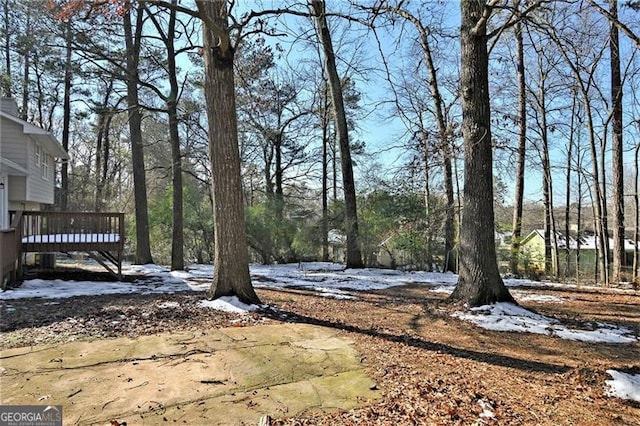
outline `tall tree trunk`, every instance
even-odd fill
[[[603,231],[603,212],[602,208],[603,204],[603,195],[601,191],[601,184],[600,171],[598,165],[598,157],[596,149],[595,130],[593,124],[593,117],[591,109],[591,105],[587,93],[583,93],[589,138],[592,167],[592,181],[591,189],[594,214],[594,229],[596,233],[597,249],[596,248],[597,264],[597,269],[599,272],[599,276],[596,275],[595,279],[606,284],[606,276],[604,272],[606,268],[604,252],[605,235]]]
[[[511,268],[512,274],[519,276],[520,242],[522,235],[522,224],[526,158],[526,133],[527,129],[526,92],[525,67],[524,56],[524,46],[521,21],[515,25],[515,31],[517,55],[518,101],[518,134],[517,163],[515,180],[514,201],[514,207],[512,227],[511,258]]]
[[[580,133],[578,133],[578,140],[576,148],[578,161],[577,159],[577,190],[578,198],[576,210],[576,225],[577,229],[576,240],[576,283],[579,284],[580,280],[580,266],[581,260],[580,256],[581,238],[583,233],[582,228],[582,186],[583,178],[581,170],[582,164],[580,153]]]
[[[40,66],[40,56],[38,51],[34,51],[33,56],[33,67],[35,78],[36,91],[37,95],[36,97],[37,117],[37,121],[34,117],[34,119],[41,128],[46,128],[51,131],[51,123],[47,126],[44,121],[44,112],[43,114],[44,104],[43,106],[45,96],[42,81],[43,73],[44,73]]]
[[[603,278],[603,283],[608,286],[611,281],[609,265],[611,265],[609,229],[608,201],[607,170],[607,139],[606,135],[600,141],[600,157],[601,197],[600,196],[601,203],[600,207],[601,211],[601,220],[600,224],[602,236],[601,239],[602,244],[601,257],[601,275]]]
[[[146,179],[143,144],[143,139],[141,127],[142,118],[138,98],[138,73],[140,46],[143,22],[142,15],[142,6],[138,6],[136,10],[136,24],[134,33],[131,21],[131,13],[124,15],[124,25],[126,52],[127,92],[128,114],[134,187],[136,229],[136,247],[135,262],[139,264],[153,263],[150,247]]]
[[[171,147],[172,169],[172,237],[171,270],[184,270],[184,230],[183,207],[183,191],[182,158],[179,135],[178,104],[179,87],[177,76],[176,54],[174,45],[177,10],[171,8],[165,43],[167,50],[167,69],[170,88],[170,92],[166,102],[168,115],[169,133],[169,139]],[[172,5],[177,5],[177,0],[172,0]]]
[[[28,122],[28,104],[30,80],[30,64],[31,50],[30,43],[28,40],[24,48],[24,66],[23,71],[22,94],[22,104],[21,119]],[[28,7],[26,12],[25,33],[27,39],[32,36],[31,31],[31,17],[29,8]]]
[[[98,212],[103,211],[106,206],[106,202],[109,198],[105,192],[107,179],[110,145],[110,125],[113,114],[109,105],[109,101],[113,90],[113,79],[110,79],[105,91],[104,97],[102,103],[97,111],[98,119],[96,143],[96,194],[94,204],[94,209]]]
[[[634,194],[635,220],[634,223],[634,244],[633,267],[633,273],[634,283],[638,283],[638,272],[640,257],[640,248],[638,244],[640,240],[640,201],[639,186],[640,174],[639,163],[640,143],[638,143],[635,152],[635,171]]]
[[[276,219],[280,222],[284,219],[284,203],[283,180],[282,148],[283,138],[283,133],[279,130],[278,133],[273,136],[273,142],[275,157],[275,168],[274,172],[275,182],[275,211]]]
[[[212,176],[212,193],[214,209],[214,275],[209,294],[212,298],[235,295],[244,303],[261,303],[252,286],[248,265],[248,256],[239,154],[233,63],[234,59],[234,50],[230,42],[226,1],[197,1],[197,7],[204,22],[203,30],[205,73],[205,90],[210,146],[210,156]]]
[[[328,195],[329,190],[328,185],[329,161],[328,155],[329,147],[329,128],[328,109],[329,105],[328,100],[328,91],[325,83],[324,88],[325,88],[324,95],[320,101],[322,104],[321,110],[322,140],[322,214],[321,227],[322,249],[322,261],[329,261],[328,221]]]
[[[565,48],[563,43],[553,29],[548,29],[547,33],[554,41],[559,51],[565,59],[567,64],[571,69],[574,75],[576,83],[580,90],[586,116],[586,129],[588,133],[590,155],[591,153],[592,172],[590,189],[592,197],[592,202],[597,248],[596,252],[597,260],[595,280],[607,283],[608,279],[607,267],[606,263],[608,240],[606,226],[606,216],[604,188],[604,167],[599,167],[594,124],[593,113],[591,105],[589,89],[594,80],[595,67],[591,67],[587,82],[584,78],[583,75],[574,62],[569,56]],[[604,145],[601,145],[601,150],[604,151]],[[600,271],[600,280],[597,272]]]
[[[566,175],[565,198],[565,208],[564,212],[565,226],[564,232],[565,236],[565,266],[563,278],[567,278],[570,274],[571,256],[571,252],[572,248],[570,242],[571,237],[570,232],[571,228],[570,223],[571,188],[571,176],[573,156],[574,138],[574,134],[580,130],[576,128],[575,121],[577,110],[577,94],[574,89],[572,99],[571,118],[569,130],[569,139],[567,152]]]
[[[542,187],[543,191],[544,219],[544,236],[545,248],[544,252],[545,266],[545,275],[549,276],[554,273],[553,269],[552,228],[552,197],[551,174],[549,154],[546,102],[545,74],[540,70],[539,80],[538,101],[538,105],[540,117],[540,127],[542,147],[540,149],[543,177]]]
[[[171,270],[184,270],[184,230],[183,207],[183,190],[182,167],[182,158],[178,128],[178,123],[177,100],[172,95],[170,99],[167,103],[169,119],[169,137],[171,145],[172,169],[172,241],[171,264]],[[177,89],[174,93],[172,88],[172,94],[177,94]]]
[[[454,207],[453,184],[451,160],[451,143],[449,139],[449,133],[444,111],[444,102],[440,93],[438,81],[437,70],[434,63],[428,38],[428,32],[418,20],[418,27],[420,34],[421,44],[428,70],[430,91],[434,101],[439,140],[440,149],[442,153],[445,191],[446,199],[446,208],[444,230],[445,242],[444,240],[445,263],[443,269],[444,272],[451,271],[455,271],[455,266],[452,260],[451,251],[453,250],[455,234],[454,229]],[[434,234],[430,231],[428,238],[430,240]],[[431,254],[430,252],[427,259],[431,262]],[[429,241],[429,248],[431,245],[431,241]],[[428,268],[431,270],[431,263]]]
[[[346,267],[351,268],[362,268],[363,264],[359,240],[355,183],[353,175],[353,166],[351,158],[349,137],[341,83],[337,71],[334,52],[325,13],[325,2],[320,0],[312,0],[311,5],[315,16],[318,35],[323,48],[326,71],[328,75],[329,84],[335,116],[335,120],[340,148],[344,197],[345,201],[346,255]]]
[[[456,272],[457,270],[454,260],[453,252],[455,244],[455,204],[453,180],[452,155],[452,151],[451,142],[447,140],[444,154],[444,180],[446,200],[445,236],[445,244],[444,248],[445,256],[445,260],[443,272]]]
[[[3,47],[5,58],[6,74],[2,76],[2,86],[3,96],[8,97],[12,97],[12,92],[11,83],[12,79],[11,68],[11,45],[10,28],[11,30],[9,11],[10,11],[9,0],[3,0],[4,28],[5,38]]]
[[[612,196],[613,208],[613,260],[612,283],[618,283],[621,278],[622,269],[626,262],[624,243],[625,237],[624,210],[624,184],[623,175],[624,171],[623,160],[623,138],[622,133],[623,109],[622,100],[623,94],[621,80],[619,41],[617,26],[611,22],[610,39],[611,92],[612,104],[612,154],[613,192]],[[610,0],[610,14],[617,19],[617,0]]]
[[[431,199],[430,176],[430,161],[432,153],[429,150],[429,143],[426,131],[422,130],[421,135],[423,146],[423,152],[425,188],[424,195],[425,207],[426,229],[427,235],[424,236],[426,244],[426,253],[425,260],[427,264],[425,269],[429,272],[433,272],[432,243],[432,220],[431,216],[432,212]]]
[[[443,271],[455,271],[452,253],[455,237],[454,221],[455,215],[455,206],[452,170],[452,154],[451,143],[449,139],[450,133],[448,128],[444,110],[444,103],[439,88],[437,68],[434,63],[429,38],[429,31],[416,16],[412,15],[409,11],[395,7],[388,9],[410,22],[415,26],[420,37],[420,43],[427,68],[430,92],[433,99],[440,146],[443,160],[444,183],[446,198],[446,210],[444,228],[444,244],[445,260]],[[432,238],[433,233],[428,236]]]
[[[460,236],[460,262],[458,283],[450,298],[475,306],[506,301],[515,302],[504,284],[498,270],[495,243],[493,198],[493,164],[488,75],[488,60],[486,26],[489,12],[484,3],[476,0],[461,0],[461,88],[463,119],[462,126],[465,150],[464,187],[464,205]]]
[[[62,145],[66,152],[69,148],[70,128],[71,106],[71,101],[72,73],[71,69],[72,65],[72,38],[73,36],[71,22],[65,22],[65,61],[64,84],[63,117],[62,140]],[[68,210],[68,189],[69,191],[68,161],[63,161],[61,169],[61,184],[60,209],[64,211]]]

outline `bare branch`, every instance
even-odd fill
[[[630,39],[633,41],[636,47],[640,48],[640,38],[630,29],[626,25],[621,22],[608,11],[603,8],[594,1],[592,0],[588,0],[589,5],[596,9],[598,12],[604,16],[612,23]]]
[[[476,36],[482,32],[483,32],[490,17],[494,7],[497,5],[500,0],[492,0],[487,4],[486,4],[483,10],[483,14],[474,27],[470,32],[472,35]]]

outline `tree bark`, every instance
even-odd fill
[[[519,276],[520,240],[522,236],[522,224],[526,157],[527,112],[527,106],[524,53],[524,46],[521,21],[515,25],[515,31],[517,55],[517,67],[516,67],[518,83],[518,141],[517,156],[518,154],[515,180],[514,201],[514,205],[511,248],[511,271],[515,276]]]
[[[574,89],[572,98],[571,119],[569,129],[569,137],[567,153],[565,197],[565,209],[564,213],[565,225],[565,268],[563,278],[569,277],[570,267],[570,258],[572,248],[570,242],[570,232],[571,228],[570,223],[571,185],[571,176],[573,156],[574,138],[574,132],[577,131],[575,123],[577,111],[577,94]],[[577,196],[580,196],[579,191]]]
[[[464,302],[470,306],[477,306],[499,302],[515,302],[504,284],[498,270],[495,243],[493,198],[493,162],[491,132],[488,73],[488,59],[486,27],[489,12],[484,3],[476,0],[462,0],[461,6],[461,86],[463,121],[462,126],[465,151],[464,190],[464,205],[460,236],[460,262],[458,283],[450,299]]]
[[[546,101],[546,86],[545,88],[546,73],[540,70],[539,80],[538,101],[538,105],[540,117],[540,130],[542,146],[540,150],[540,154],[543,174],[543,180],[542,184],[543,194],[544,216],[544,236],[545,248],[544,252],[545,266],[545,274],[547,277],[556,273],[553,260],[554,260],[553,241],[555,238],[553,227],[553,214],[552,193],[551,170],[549,152]]]
[[[592,167],[592,177],[593,181],[591,187],[593,209],[594,211],[594,227],[596,235],[597,245],[596,253],[597,259],[595,280],[607,284],[608,282],[608,274],[606,274],[606,267],[604,251],[605,251],[605,233],[603,227],[603,211],[604,197],[601,188],[601,183],[600,170],[598,166],[598,157],[596,149],[596,139],[592,111],[588,93],[583,93],[589,138]]]
[[[178,103],[179,87],[177,76],[176,56],[174,43],[177,11],[173,8],[169,10],[170,15],[169,22],[165,43],[167,47],[167,58],[168,64],[167,68],[170,86],[170,92],[166,103],[167,107],[169,126],[169,139],[171,147],[172,169],[172,240],[171,265],[171,270],[184,270],[184,239],[183,196],[182,158],[178,125]],[[177,5],[177,0],[172,0],[173,5]]]
[[[94,204],[95,211],[99,212],[103,211],[106,206],[106,201],[109,195],[105,193],[107,180],[110,145],[110,126],[113,115],[113,112],[109,106],[109,102],[113,89],[113,84],[114,80],[110,79],[107,85],[102,103],[97,111],[98,121],[97,125],[96,148],[96,160],[95,164],[96,172],[96,194]]]
[[[142,6],[137,6],[135,32],[131,22],[131,13],[124,15],[124,24],[126,51],[127,89],[127,100],[134,187],[136,230],[136,247],[135,262],[139,264],[153,263],[150,246],[145,164],[144,160],[143,139],[141,127],[142,118],[138,98],[138,71],[141,33],[143,24],[142,13]]]
[[[234,51],[230,43],[227,16],[226,1],[197,1],[197,7],[204,22],[203,30],[205,73],[205,92],[209,132],[211,169],[212,173],[212,192],[214,212],[214,278],[208,295],[212,298],[236,295],[243,303],[261,303],[252,286],[248,266],[248,256],[238,142],[233,60],[234,62]]]
[[[71,108],[71,98],[72,74],[71,70],[72,64],[72,38],[73,36],[70,22],[65,22],[65,41],[66,45],[64,82],[63,117],[62,140],[62,147],[68,152],[69,147]],[[69,188],[68,161],[63,161],[61,169],[61,188],[60,207],[62,211],[68,210],[68,192]]]
[[[9,0],[4,0],[3,5],[4,23],[5,41],[3,47],[5,58],[6,74],[2,76],[3,97],[12,97],[12,92],[11,83],[12,79],[11,70],[11,42],[10,31]]]
[[[613,268],[611,281],[616,284],[621,280],[622,268],[625,264],[625,250],[624,246],[625,236],[624,211],[624,183],[623,176],[624,172],[623,159],[623,138],[622,134],[623,126],[623,109],[622,100],[623,94],[621,80],[620,58],[618,29],[615,24],[611,22],[610,39],[611,94],[612,102],[612,152],[613,192],[612,196],[613,208]],[[610,14],[617,19],[617,0],[610,0]]]
[[[329,161],[328,155],[329,147],[329,130],[328,107],[328,92],[325,82],[324,87],[324,94],[320,100],[322,105],[320,109],[320,115],[322,130],[322,212],[321,227],[322,249],[322,261],[326,262],[329,261],[329,247],[328,234],[329,230],[328,203],[328,195],[329,190],[328,185]]]
[[[22,102],[21,119],[28,122],[28,104],[30,80],[30,64],[31,50],[30,43],[24,46],[24,57],[22,91]],[[26,14],[25,31],[25,35],[27,38],[32,37],[31,30],[31,17],[29,8],[27,8]]]
[[[345,200],[346,255],[346,268],[362,268],[363,264],[359,240],[355,183],[353,175],[353,166],[351,158],[348,130],[341,83],[337,71],[331,37],[327,23],[325,12],[325,2],[318,0],[312,0],[311,5],[315,16],[319,40],[322,44],[326,68],[335,116],[335,120],[340,148],[344,196]]]
[[[634,195],[635,216],[634,227],[634,243],[633,266],[633,280],[637,285],[639,282],[638,278],[640,255],[640,248],[637,243],[640,239],[640,202],[639,185],[640,174],[639,163],[640,143],[636,145],[635,156],[635,172]]]

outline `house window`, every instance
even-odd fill
[[[36,143],[35,144],[34,157],[36,167],[40,168],[41,167],[42,157],[42,150],[41,146]]]
[[[47,180],[49,180],[49,155],[43,153],[41,156],[42,158],[42,179]]]

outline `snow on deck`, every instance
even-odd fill
[[[83,234],[75,233],[73,234],[56,234],[34,235],[27,236],[22,238],[21,242],[28,244],[42,244],[53,243],[57,244],[64,243],[116,243],[120,241],[120,234],[111,233],[105,234],[93,233]]]

